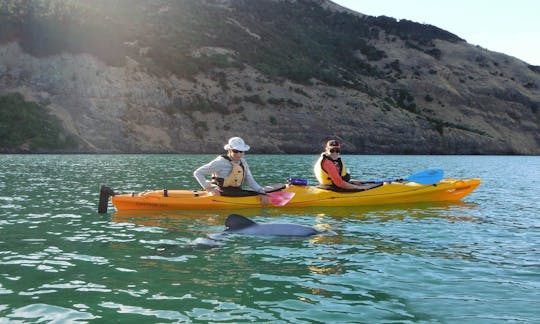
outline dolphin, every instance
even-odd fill
[[[170,254],[175,250],[189,250],[210,249],[222,246],[227,236],[231,234],[256,235],[261,236],[296,237],[306,237],[324,233],[325,234],[330,233],[325,231],[321,231],[309,226],[300,225],[289,223],[257,223],[241,215],[235,214],[230,214],[225,221],[226,230],[218,233],[209,234],[205,237],[201,237],[194,240],[184,246],[176,245],[163,245],[158,248],[159,254]]]
[[[233,233],[249,235],[270,236],[301,237],[305,237],[320,234],[323,232],[317,230],[313,227],[288,223],[257,223],[243,216],[236,214],[230,214],[225,221],[226,228],[225,233]]]

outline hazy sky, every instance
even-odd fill
[[[515,0],[511,1],[503,0],[331,0],[334,2],[358,12],[368,15],[377,16],[383,15],[399,19],[406,19],[421,23],[431,24],[448,31],[464,39],[470,44],[477,45],[492,51],[501,52],[518,58],[530,64],[540,65],[540,0]]]

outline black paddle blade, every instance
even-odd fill
[[[114,191],[110,188],[104,185],[102,185],[100,191],[99,201],[98,206],[98,213],[107,213],[109,197],[113,196],[115,195]]]

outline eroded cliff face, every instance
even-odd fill
[[[464,46],[449,48],[449,52],[459,53],[450,64],[434,72],[423,73],[429,77],[422,80],[406,79],[399,81],[398,89],[405,89],[421,101],[421,111],[417,113],[394,107],[358,91],[327,86],[315,80],[310,87],[286,81],[274,82],[252,68],[216,70],[212,75],[198,75],[192,80],[181,80],[172,75],[167,78],[159,78],[144,71],[135,60],[127,57],[125,67],[110,67],[89,55],[64,54],[43,58],[36,58],[24,53],[16,43],[0,47],[0,85],[3,92],[21,92],[27,100],[39,102],[62,120],[66,129],[78,137],[84,150],[96,152],[187,152],[204,153],[219,152],[227,137],[239,135],[249,140],[255,152],[276,153],[311,153],[319,151],[321,142],[330,137],[341,137],[350,153],[502,154],[539,154],[538,112],[518,100],[524,100],[515,88],[530,91],[533,98],[538,89],[521,87],[539,79],[532,71],[527,75],[519,75],[527,70],[525,64],[506,56]],[[500,62],[503,76],[494,79],[490,70],[483,74],[472,66],[476,56],[492,62]],[[416,58],[412,68],[400,63],[400,69],[422,69],[421,58]],[[209,104],[221,106],[219,110],[207,108]]]
[[[229,136],[243,136],[256,153],[315,153],[320,151],[322,143],[329,137],[342,139],[348,153],[371,154],[389,153],[412,154],[540,154],[540,69],[512,57],[473,46],[452,35],[426,40],[414,40],[387,27],[388,21],[376,21],[377,35],[359,43],[360,48],[354,55],[359,71],[348,70],[336,63],[317,62],[332,75],[332,82],[313,77],[307,82],[293,82],[290,78],[263,73],[266,62],[252,61],[259,66],[250,64],[235,46],[206,46],[193,46],[182,58],[220,63],[189,75],[163,69],[163,65],[156,71],[160,44],[137,39],[124,43],[126,54],[112,65],[94,54],[64,52],[45,55],[31,55],[14,40],[0,45],[0,94],[19,92],[29,101],[35,101],[60,119],[65,129],[79,140],[80,147],[74,151],[127,153],[154,152],[219,153]],[[242,14],[226,19],[225,24],[235,30],[234,37],[255,44],[269,41],[265,30],[241,20]],[[227,1],[210,2],[222,16],[240,10]],[[171,7],[164,5],[154,9],[149,20],[153,21],[172,12]],[[335,9],[329,1],[305,1],[297,4],[314,6]],[[280,10],[287,9],[286,2],[279,2]],[[220,39],[214,30],[209,39]],[[409,21],[407,28],[418,28]],[[445,33],[436,29],[433,33]],[[338,16],[342,20],[349,16]]]

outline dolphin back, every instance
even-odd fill
[[[251,235],[270,236],[299,237],[305,237],[320,234],[320,232],[313,228],[309,226],[300,225],[287,223],[268,223],[264,224],[259,224],[256,226],[248,228],[242,231],[245,234]]]
[[[241,215],[235,214],[230,214],[226,219],[225,221],[226,231],[238,231],[257,224],[257,223]]]
[[[243,216],[235,214],[230,214],[225,221],[226,230],[224,231],[231,233],[237,233],[249,235],[268,236],[280,236],[299,237],[303,237],[320,234],[321,232],[309,226],[284,223],[257,223]]]

